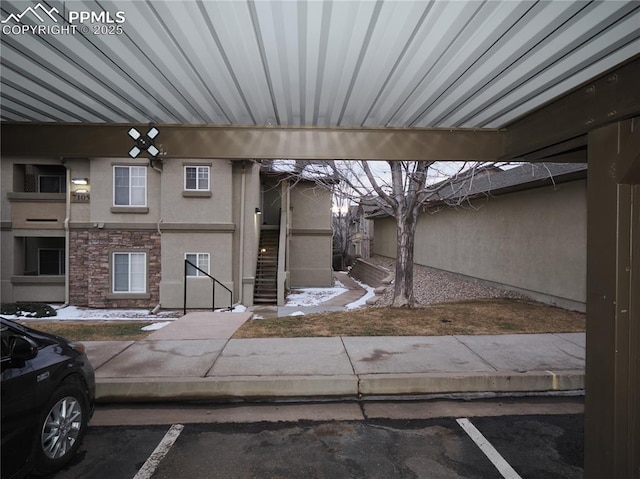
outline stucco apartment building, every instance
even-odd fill
[[[508,170],[490,169],[460,185],[442,191],[429,202],[430,206],[419,216],[416,232],[414,257],[416,263],[466,276],[520,292],[533,299],[573,310],[584,311],[586,307],[587,164],[549,164],[525,164]],[[395,218],[377,216],[374,221],[374,254],[396,257],[396,233]],[[447,206],[454,196],[468,198],[462,207]]]
[[[1,293],[3,302],[32,301],[67,303],[80,306],[114,308],[145,307],[182,308],[184,304],[184,286],[187,281],[187,308],[212,308],[213,282],[204,272],[220,281],[215,290],[216,307],[230,306],[230,302],[251,305],[255,302],[282,303],[288,287],[325,286],[332,284],[331,255],[331,194],[304,181],[292,184],[283,177],[265,171],[259,162],[251,160],[158,160],[122,158],[57,159],[51,158],[1,158],[1,223],[2,255]]]

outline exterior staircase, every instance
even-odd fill
[[[278,252],[279,232],[276,228],[272,230],[262,229],[260,238],[255,281],[254,296],[254,304],[277,304],[277,283],[278,261]]]

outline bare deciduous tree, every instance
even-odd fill
[[[353,218],[351,205],[352,201],[350,197],[343,195],[339,189],[334,189],[333,204],[333,215],[332,219],[333,233],[334,268],[338,267],[336,261],[339,254],[339,267],[342,268],[348,266],[352,263],[351,250],[351,242],[353,238],[352,229]]]
[[[419,214],[430,204],[443,203],[460,205],[466,201],[475,176],[491,164],[478,162],[442,163],[431,161],[312,161],[272,160],[271,167],[286,175],[289,181],[314,181],[317,185],[331,189],[336,197],[347,198],[354,204],[361,204],[374,212],[395,217],[397,229],[397,250],[395,272],[394,307],[414,307],[413,274],[415,236]]]

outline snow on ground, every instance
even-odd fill
[[[47,319],[76,321],[85,320],[107,320],[111,321],[124,320],[134,320],[151,321],[155,323],[142,328],[142,330],[149,331],[160,329],[176,319],[182,316],[182,311],[171,310],[161,311],[153,315],[149,309],[107,309],[85,308],[73,306],[67,306],[63,308],[58,305],[52,305],[58,314]],[[334,288],[305,288],[292,291],[287,297],[286,307],[312,307],[320,304],[348,291],[341,282],[336,280]],[[347,305],[345,309],[354,309],[365,305],[367,299],[373,296],[373,289],[365,284],[359,283],[367,292],[361,299]],[[245,312],[249,308],[240,304],[233,307],[232,312]],[[2,315],[10,319],[29,319],[26,315],[20,316]],[[296,316],[305,315],[304,311],[295,311],[289,316]],[[259,319],[259,316],[254,315],[254,319]],[[225,308],[216,311],[227,311]]]
[[[214,312],[226,312],[241,313],[247,311],[247,307],[243,305],[239,304],[237,304],[230,310],[227,308],[216,309]]]
[[[292,291],[287,297],[287,302],[285,306],[311,307],[320,305],[320,304],[348,291],[340,281],[336,279],[334,288],[305,288]],[[349,310],[358,308],[366,305],[366,301],[375,295],[373,288],[363,283],[356,281],[366,292],[364,296],[358,300],[346,305],[345,309]],[[306,314],[300,310],[289,314],[289,316],[298,316]]]
[[[181,316],[181,313],[176,311],[161,311],[156,314],[152,314],[150,310],[142,309],[108,309],[86,308],[73,306],[69,306],[62,308],[58,305],[51,305],[56,311],[58,315],[45,318],[34,318],[38,319],[65,320],[75,321],[82,320],[148,320],[152,321],[160,319],[165,320],[172,320]],[[3,315],[3,317],[10,319],[30,319],[27,312],[21,316],[11,315]]]
[[[51,318],[57,320],[93,320],[97,319],[108,320],[158,320],[156,319],[170,320],[174,319],[182,315],[175,311],[161,311],[154,315],[150,310],[142,309],[106,309],[84,308],[73,306],[68,306],[64,308],[56,308],[57,312],[57,316]]]
[[[158,322],[141,328],[142,331],[153,331],[158,330],[172,323],[170,322],[172,321],[164,321],[162,322]]]
[[[172,310],[160,311],[156,314],[151,313],[149,309],[109,309],[87,308],[72,306],[67,306],[63,308],[58,305],[51,305],[56,311],[57,315],[46,318],[33,318],[36,319],[67,320],[71,321],[88,320],[121,320],[126,321],[137,320],[158,321],[156,320],[170,321],[174,320],[182,316],[182,311]],[[25,313],[21,316],[11,315],[3,315],[3,317],[10,319],[30,319],[29,313]],[[231,312],[245,312],[248,308],[243,305],[236,305]],[[225,309],[219,311],[229,311]]]
[[[375,296],[374,288],[366,284],[361,282],[354,279],[354,281],[366,291],[366,294],[356,301],[348,304],[344,307],[348,310],[356,309],[366,305],[366,301],[371,298]]]
[[[300,307],[315,306],[349,290],[343,287],[335,287],[331,288],[306,288],[293,290],[287,297],[287,301],[285,306],[298,306]]]

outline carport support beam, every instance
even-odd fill
[[[417,160],[494,161],[503,153],[504,131],[488,129],[477,130],[461,129],[285,127],[267,127],[158,125],[159,133],[155,143],[161,152],[158,159],[169,161],[179,159],[276,159],[283,158],[316,160],[320,159],[391,160],[412,161]],[[7,157],[118,158],[126,158],[133,143],[127,132],[132,126],[141,131],[147,126],[135,124],[120,125],[102,124],[42,124],[2,123],[1,155]]]
[[[588,187],[587,316],[585,430],[585,479],[608,477],[636,479],[640,476],[640,358],[640,179],[636,172],[640,170],[640,151],[637,147],[640,130],[640,118],[601,127],[588,134],[588,154],[589,158]]]

